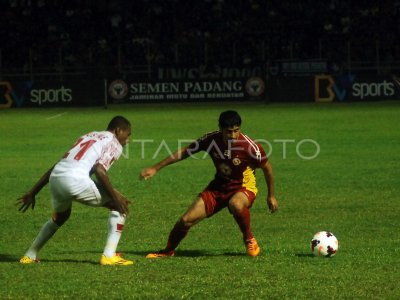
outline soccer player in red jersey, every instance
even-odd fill
[[[150,258],[156,258],[174,256],[176,248],[189,231],[191,227],[206,218],[214,215],[222,209],[227,207],[237,223],[243,235],[243,239],[248,256],[258,256],[260,249],[251,231],[250,210],[256,197],[257,191],[255,173],[256,168],[262,168],[268,190],[267,203],[271,212],[277,212],[278,204],[274,194],[274,179],[272,167],[262,147],[247,136],[241,132],[241,116],[235,111],[224,111],[219,118],[219,131],[209,133],[151,167],[143,169],[140,175],[142,179],[148,179],[155,175],[161,168],[182,160],[200,151],[206,151],[211,157],[216,168],[215,177],[198,196],[187,210],[179,219],[171,231],[165,249],[158,252],[150,253],[145,257]]]

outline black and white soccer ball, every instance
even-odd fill
[[[315,256],[328,257],[333,257],[337,252],[339,247],[339,243],[337,238],[336,238],[334,234],[328,231],[321,231],[316,233],[312,239],[311,244],[311,248],[312,252]]]

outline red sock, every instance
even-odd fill
[[[175,225],[171,231],[169,236],[167,245],[165,249],[166,251],[170,251],[174,250],[185,237],[189,231],[190,227],[186,227],[182,225],[181,221],[178,221]]]
[[[238,214],[234,214],[234,218],[239,226],[240,229],[243,234],[243,238],[245,241],[250,239],[253,238],[252,231],[251,233],[250,218],[250,212],[248,208],[246,207],[245,206]]]

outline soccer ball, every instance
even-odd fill
[[[312,239],[311,244],[311,249],[314,255],[316,256],[329,257],[333,257],[337,252],[339,245],[337,238],[335,237],[333,233],[326,231],[321,231],[317,233],[316,233]]]

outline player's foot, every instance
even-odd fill
[[[254,257],[259,255],[260,251],[260,247],[259,247],[257,242],[255,238],[254,237],[250,239],[245,241],[246,248],[247,252],[247,255]]]
[[[154,252],[150,253],[146,255],[146,258],[156,258],[173,257],[175,255],[175,251],[173,250],[169,251],[161,250],[162,251]]]
[[[107,257],[104,255],[101,256],[100,263],[102,265],[121,265],[125,266],[128,265],[132,265],[134,262],[130,260],[126,260],[121,257],[121,256],[117,254],[112,257]]]
[[[32,259],[25,255],[18,261],[22,264],[29,264],[38,263],[41,262],[37,259]]]

